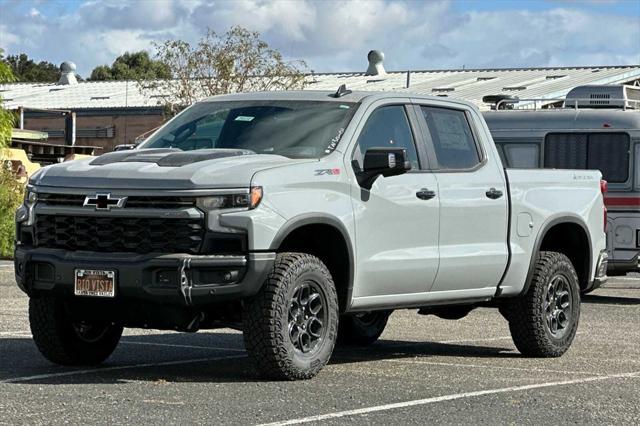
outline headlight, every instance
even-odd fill
[[[224,194],[198,198],[196,202],[197,207],[204,211],[208,211],[226,209],[232,209],[236,208],[241,209],[253,209],[258,206],[262,198],[263,193],[261,187],[252,187],[248,193]]]
[[[25,191],[25,196],[23,204],[17,209],[15,218],[17,223],[24,223],[27,227],[33,224],[34,215],[33,214],[33,209],[38,199],[38,196],[31,186],[28,186]]]
[[[25,205],[24,204],[19,206],[17,210],[15,215],[15,219],[17,223],[21,223],[27,221],[29,218],[29,211]]]

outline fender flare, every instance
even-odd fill
[[[348,278],[344,310],[347,311],[351,305],[353,290],[355,267],[355,260],[354,249],[350,234],[343,222],[336,217],[322,213],[310,213],[297,216],[290,219],[281,227],[272,241],[269,251],[277,251],[280,246],[283,242],[291,233],[300,228],[307,225],[328,225],[337,229],[342,236],[347,246],[348,258]]]
[[[562,216],[553,219],[544,224],[537,236],[532,251],[531,258],[524,286],[519,296],[521,296],[527,293],[530,287],[536,263],[542,243],[548,232],[552,228],[557,225],[568,223],[579,225],[583,230],[587,237],[588,251],[588,263],[587,280],[590,280],[591,269],[593,265],[592,246],[591,236],[587,226],[581,218],[576,216]]]

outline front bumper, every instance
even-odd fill
[[[30,296],[56,295],[80,299],[74,295],[75,269],[88,269],[111,270],[116,271],[116,285],[114,301],[130,301],[153,302],[164,305],[185,306],[199,306],[249,297],[257,293],[273,266],[276,253],[251,253],[243,255],[136,254],[122,253],[70,252],[59,249],[17,247],[15,251],[15,273],[18,286]],[[86,297],[81,299],[96,299]]]

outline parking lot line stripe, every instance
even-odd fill
[[[498,366],[494,364],[490,365],[455,363],[428,361],[424,361],[416,359],[412,360],[408,359],[383,359],[382,361],[386,362],[433,365],[440,366],[460,367],[477,368],[486,368],[494,370],[498,369],[520,371],[530,371],[569,374],[579,374],[601,376],[606,376],[603,374],[587,371],[560,370],[539,368]]]
[[[177,365],[195,363],[216,361],[232,359],[246,358],[246,355],[230,355],[226,356],[212,357],[184,360],[136,364],[79,370],[75,370],[57,373],[44,374],[11,378],[10,379],[0,380],[0,384],[15,383],[37,380],[78,375],[97,373],[109,371],[114,371],[130,369]]]
[[[159,343],[151,342],[129,341],[125,341],[123,340],[119,343],[128,344],[142,345],[157,346],[167,347],[186,348],[203,349],[216,350],[225,350],[230,351],[245,352],[245,349],[221,347],[209,346],[191,345],[177,344]]]
[[[543,383],[484,390],[446,395],[436,397],[368,407],[325,414],[270,423],[259,425],[262,426],[282,426],[303,423],[316,422],[326,420],[391,410],[442,402],[502,393],[526,391],[535,389],[578,384],[615,379],[640,377],[640,371],[636,372],[626,373],[603,376],[597,376],[578,379]]]

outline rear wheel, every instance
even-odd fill
[[[555,252],[541,252],[537,261],[529,290],[525,295],[505,307],[502,311],[509,322],[510,331],[516,346],[523,355],[537,357],[557,357],[566,352],[572,343],[578,327],[580,312],[580,294],[578,278],[571,261],[563,254]]]
[[[52,362],[62,365],[72,366],[100,364],[110,356],[115,349],[122,335],[123,327],[105,322],[91,322],[73,321],[68,318],[63,300],[51,297],[44,298],[31,298],[29,302],[29,317],[32,334],[36,345],[45,358]]]
[[[378,339],[385,329],[391,311],[381,311],[377,312],[373,312],[345,315],[340,318],[340,325],[338,333],[338,340],[340,344],[349,345],[357,345],[364,346],[372,344]]]
[[[243,319],[243,330],[245,345],[260,374],[266,378],[293,380],[313,378],[330,359],[336,340],[338,324],[338,303],[336,290],[330,273],[322,261],[312,255],[300,253],[283,253],[277,255],[274,267],[259,293],[245,303]]]

